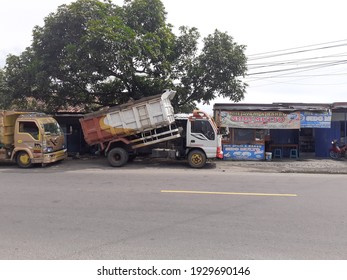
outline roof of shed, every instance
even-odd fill
[[[277,103],[267,104],[245,103],[216,103],[213,107],[214,110],[223,110],[246,111],[285,111],[289,112],[300,111],[315,111],[319,112],[323,111],[327,111],[336,108],[332,105],[337,104],[339,106],[346,106],[343,108],[347,108],[347,103],[332,103],[334,104],[326,103]]]

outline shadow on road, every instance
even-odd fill
[[[0,171],[2,170],[5,172],[18,172],[18,170],[24,173],[41,173],[54,172],[73,171],[89,169],[116,170],[120,169],[124,170],[129,169],[129,170],[150,168],[167,169],[179,169],[177,170],[191,169],[191,168],[186,160],[155,159],[153,158],[138,158],[122,167],[111,167],[105,157],[92,157],[70,158],[70,157],[63,161],[50,164],[43,167],[39,164],[27,169],[22,169],[18,167],[15,163],[0,163]],[[208,162],[201,170],[208,169],[216,169],[216,162]]]

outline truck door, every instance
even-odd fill
[[[217,140],[217,133],[211,124],[208,119],[192,119],[189,121],[191,128],[189,133],[189,126],[187,129],[187,146],[192,147],[198,147],[204,150],[206,154],[207,158],[213,158],[216,156]]]
[[[31,121],[18,121],[18,133],[15,134],[15,149],[22,150],[21,154],[21,158],[23,162],[23,167],[26,161],[28,165],[29,163],[31,155],[30,156],[30,152],[34,158],[41,157],[42,155],[42,146],[40,132],[39,128],[36,123],[37,122]],[[28,151],[28,153],[23,151]]]

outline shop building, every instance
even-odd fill
[[[213,106],[214,117],[223,137],[222,141],[223,145],[224,159],[229,160],[263,160],[270,157],[275,158],[279,158],[328,157],[332,139],[337,139],[340,144],[346,144],[347,136],[347,103],[340,102],[331,104],[311,103],[278,103],[266,104],[218,103]]]

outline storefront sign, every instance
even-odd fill
[[[223,145],[223,156],[224,160],[263,160],[265,155],[265,146],[263,145]]]
[[[268,129],[300,129],[300,112],[289,112],[291,113],[272,111],[221,111],[220,114],[220,124],[225,127],[240,128]]]
[[[331,126],[331,116],[332,118],[331,112],[324,112],[320,113],[310,112],[301,112],[301,128],[330,128]]]

